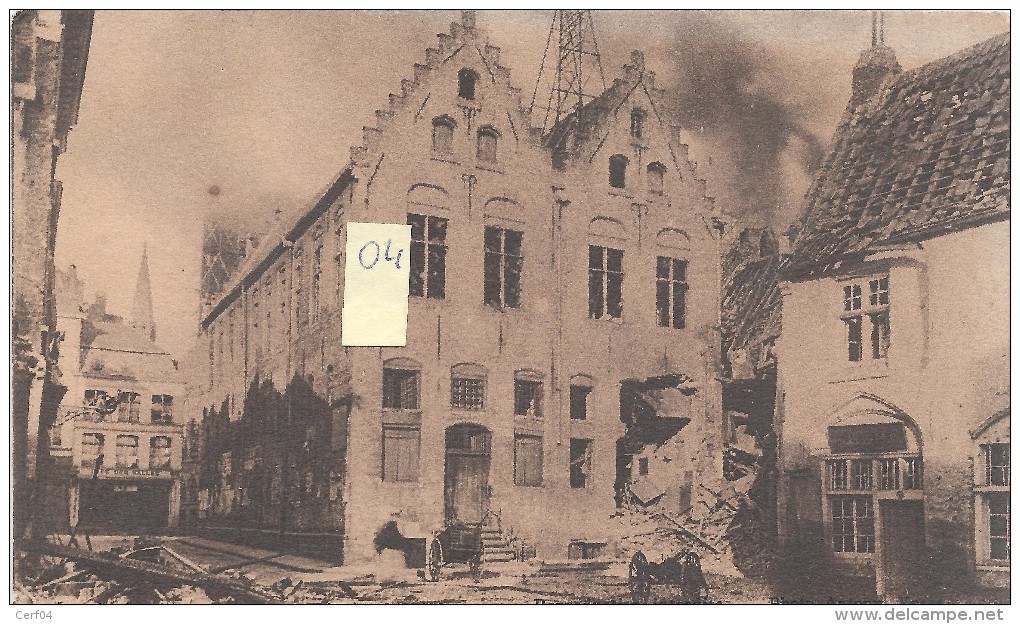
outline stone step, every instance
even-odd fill
[[[487,553],[482,555],[482,563],[497,563],[508,562],[513,561],[513,554],[489,554]]]
[[[483,554],[508,554],[512,555],[514,553],[513,549],[506,547],[501,548],[483,548]]]

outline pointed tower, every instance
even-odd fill
[[[150,279],[147,254],[147,245],[144,245],[141,261],[137,278],[132,310],[132,326],[142,330],[149,336],[150,340],[155,341],[156,334],[154,320]]]

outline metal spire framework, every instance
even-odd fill
[[[562,119],[594,98],[607,88],[599,54],[591,10],[555,10],[530,109],[534,111],[538,96],[546,72],[545,65],[551,53],[555,54],[556,66],[547,79],[548,95],[543,122],[543,134],[547,132]],[[558,38],[553,48],[553,34]],[[592,87],[598,88],[598,93],[592,93]]]

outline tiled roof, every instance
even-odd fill
[[[105,379],[162,381],[168,383],[179,383],[181,378],[170,354],[151,340],[145,332],[122,322],[85,321],[82,338],[82,374],[87,377]]]
[[[764,344],[778,337],[782,326],[782,298],[779,286],[779,274],[783,260],[771,231],[748,229],[742,233],[738,242],[722,258],[722,292],[721,311],[723,348],[724,354],[730,349],[742,349],[747,351],[757,369],[764,365],[767,349]]]
[[[1009,32],[948,57],[892,78],[872,97],[848,113],[837,130],[831,150],[807,196],[804,219],[785,275],[793,279],[816,275],[856,261],[880,244],[919,240],[1009,217],[1010,157],[1010,55]]]

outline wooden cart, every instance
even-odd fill
[[[482,523],[451,523],[433,535],[428,545],[425,566],[425,576],[427,580],[435,581],[440,578],[443,567],[450,563],[467,563],[474,579],[480,578],[483,549],[482,542]]]
[[[637,551],[632,557],[628,569],[628,583],[634,603],[646,604],[650,601],[653,586],[658,585],[675,587],[679,589],[682,603],[704,603],[708,597],[708,585],[703,574],[699,555],[693,551],[675,553],[660,563],[651,563],[641,551]]]

